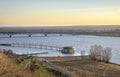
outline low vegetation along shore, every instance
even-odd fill
[[[9,50],[0,50],[0,77],[119,77],[120,75],[120,65],[114,64],[107,62],[96,60],[92,60],[89,56],[85,56],[67,57],[39,57],[33,56],[35,57],[24,55],[18,55],[11,52],[13,51]]]

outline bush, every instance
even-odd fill
[[[28,69],[32,72],[34,72],[40,68],[40,66],[39,61],[38,61],[34,59],[30,59],[28,62],[27,64],[26,62],[25,69]]]
[[[112,51],[111,53],[112,49],[110,48],[104,48],[100,45],[93,45],[92,47],[91,45],[90,54],[90,58],[93,60],[98,60],[106,62],[109,62],[112,56]]]
[[[4,49],[2,50],[4,54],[9,55],[14,55],[13,51],[12,50],[8,50]]]
[[[33,72],[39,69],[39,65],[35,62],[37,61],[32,61],[30,65],[30,70]]]

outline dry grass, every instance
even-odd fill
[[[66,71],[67,71],[74,75],[76,77],[119,77],[120,75],[120,66],[118,65],[109,63],[109,64],[107,63],[95,61],[90,60],[88,57],[80,58],[82,57],[67,57],[69,58],[65,57],[46,57],[46,59],[49,59],[47,60],[53,63],[59,67],[63,68],[65,72]]]
[[[32,77],[32,75],[23,69],[17,66],[14,61],[9,58],[7,57],[9,56],[4,55],[6,54],[0,53],[0,77]]]
[[[32,71],[28,68],[25,68],[26,63],[27,63],[31,60],[29,59],[28,59],[19,63],[20,64],[16,63],[17,58],[16,60],[16,58],[12,56],[11,58],[10,55],[7,55],[1,52],[0,53],[0,77],[56,77],[54,74],[50,72],[44,67],[42,65],[39,61],[36,61],[35,65],[39,66],[40,67],[35,70],[36,71]]]

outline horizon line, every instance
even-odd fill
[[[65,27],[69,26],[67,27],[71,26],[69,27],[74,26],[90,26],[88,27],[93,26],[120,26],[120,25],[114,25],[116,24],[112,25],[108,25],[104,24],[106,25],[0,25],[0,27]]]

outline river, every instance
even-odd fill
[[[64,34],[61,36],[60,36],[56,34],[50,34],[46,37],[43,36],[45,35],[39,34],[35,34],[31,36],[33,37],[28,37],[27,35],[21,34],[16,34],[15,36],[14,34],[12,38],[7,37],[9,36],[7,35],[0,35],[0,43],[28,43],[39,44],[48,45],[64,47],[65,46],[72,46],[76,49],[75,54],[63,54],[57,51],[53,50],[38,49],[28,48],[12,47],[10,47],[0,46],[0,49],[10,49],[14,51],[16,53],[21,54],[25,53],[26,55],[26,53],[41,52],[46,52],[47,50],[48,54],[43,54],[37,56],[79,56],[81,50],[85,50],[86,51],[86,55],[89,54],[89,51],[92,45],[96,45],[94,44],[100,45],[104,47],[108,47],[112,48],[112,57],[111,62],[115,63],[120,64],[120,37],[109,37],[99,36],[83,35],[68,35]]]

